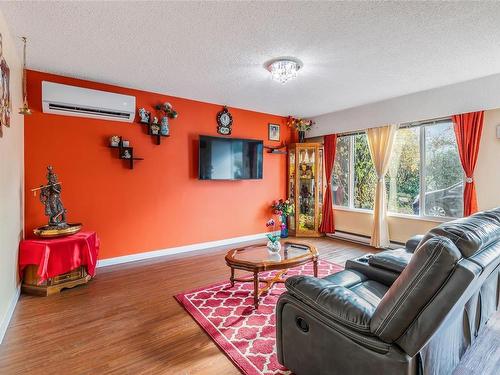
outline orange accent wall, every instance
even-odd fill
[[[33,115],[25,117],[25,181],[26,191],[25,218],[26,232],[29,237],[34,227],[47,223],[42,204],[29,190],[46,182],[46,165],[53,165],[62,183],[62,200],[68,212],[68,222],[83,222],[85,230],[96,230],[101,240],[101,259],[160,249],[265,232],[265,221],[270,215],[271,200],[286,196],[286,156],[264,153],[263,179],[240,181],[198,181],[197,176],[197,142],[199,134],[216,135],[216,114],[223,106],[70,78],[34,71],[28,71],[28,96]],[[136,96],[136,105],[151,110],[156,103],[169,101],[179,113],[178,118],[170,121],[171,137],[162,139],[161,145],[156,145],[154,139],[146,133],[145,125],[48,114],[41,113],[41,84],[43,80]],[[268,140],[268,122],[281,124],[281,140],[288,142],[291,136],[283,117],[234,108],[230,108],[233,118],[233,137],[263,139],[265,145],[278,145]],[[118,151],[108,147],[109,137],[116,134],[129,140],[134,149],[134,155],[146,159],[136,162],[133,170],[129,169],[126,161],[118,159]]]

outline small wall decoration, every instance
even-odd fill
[[[144,108],[138,108],[139,122],[148,126],[148,134],[156,137],[156,143],[159,145],[161,142],[161,137],[170,137],[169,119],[174,119],[178,117],[178,113],[173,108],[171,104],[167,102],[153,106],[158,113],[157,113],[161,118],[160,122],[158,116],[154,116]]]
[[[233,121],[232,116],[228,110],[227,106],[224,106],[222,111],[218,112],[217,117],[217,121],[218,125],[217,132],[222,135],[231,135],[231,128]]]
[[[2,35],[0,32],[0,137],[3,134],[1,126],[3,125],[9,128],[10,124],[11,107],[10,94],[10,70],[6,61],[3,55],[3,50]]]
[[[268,126],[268,139],[271,141],[280,141],[280,125],[271,123],[269,123]]]
[[[119,159],[129,160],[129,169],[133,169],[134,165],[134,161],[139,160],[145,160],[142,158],[134,157],[133,151],[133,147],[130,147],[130,143],[128,140],[124,140],[119,136],[115,135],[110,138],[110,148],[118,148],[119,152]]]
[[[146,108],[140,108],[138,111],[138,112],[140,119],[140,123],[147,124],[149,124],[151,115],[152,114],[144,109]]]
[[[23,91],[23,106],[20,108],[18,113],[22,115],[30,115],[33,113],[32,112],[28,105],[27,94],[27,83],[26,62],[26,50],[27,38],[23,36],[21,38],[23,42],[23,71],[22,75]]]

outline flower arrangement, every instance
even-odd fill
[[[314,124],[313,120],[308,120],[300,118],[296,118],[289,116],[287,120],[287,125],[292,128],[297,129],[295,130],[304,132],[310,130]]]
[[[280,236],[279,234],[276,234],[277,229],[276,226],[276,222],[275,220],[271,218],[266,223],[266,227],[272,231],[266,235],[268,238],[272,243],[276,243],[279,240]],[[281,226],[284,226],[284,224],[281,224]]]
[[[167,117],[173,119],[177,118],[178,114],[173,108],[171,104],[167,102],[161,104],[157,104],[155,107],[156,110],[164,112]]]
[[[272,207],[273,213],[281,217],[287,217],[294,213],[294,205],[288,199],[286,200],[280,199],[275,201],[274,201],[271,207]]]

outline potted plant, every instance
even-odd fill
[[[266,227],[272,231],[266,235],[268,239],[267,246],[268,250],[273,253],[277,253],[279,252],[281,248],[280,237],[276,232],[276,224],[275,220],[271,218],[266,223]]]
[[[273,213],[278,216],[281,223],[280,229],[282,230],[280,234],[281,238],[287,238],[288,236],[287,217],[294,213],[294,207],[292,203],[288,200],[279,199],[273,202],[272,206]]]

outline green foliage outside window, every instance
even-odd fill
[[[371,157],[366,134],[359,134],[354,136],[354,207],[364,209],[373,209],[376,187],[377,177]]]

